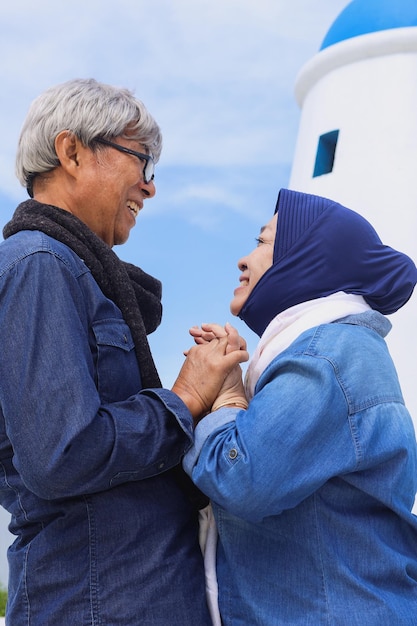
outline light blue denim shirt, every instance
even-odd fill
[[[192,444],[192,420],[188,409],[176,395],[165,389],[142,390],[131,333],[118,308],[104,296],[84,262],[67,247],[42,233],[25,231],[12,236],[0,245],[0,502],[11,514],[10,530],[17,538],[8,551],[10,571],[8,623],[13,626],[84,625],[99,626],[153,626],[209,624],[204,592],[204,578],[197,536],[196,514],[170,471]]]
[[[212,498],[219,536],[217,557],[220,607],[225,626],[246,626],[311,625],[376,626],[417,625],[417,519],[411,512],[417,487],[417,463],[416,442],[412,421],[405,407],[397,375],[383,338],[391,324],[379,313],[372,311],[306,331],[268,366],[260,378],[248,410],[221,409],[203,419],[197,427],[195,447],[187,453],[184,465],[197,485]]]

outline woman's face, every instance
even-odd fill
[[[261,277],[273,264],[273,256],[274,246],[277,224],[277,215],[276,213],[267,225],[261,228],[259,237],[257,239],[257,247],[248,255],[242,258],[238,262],[238,268],[242,272],[239,278],[240,284],[234,291],[234,296],[230,305],[230,310],[233,315],[237,316],[246,302],[250,294]]]

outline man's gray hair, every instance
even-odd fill
[[[48,89],[32,102],[20,134],[16,159],[16,175],[23,186],[30,188],[34,176],[51,170],[60,165],[55,149],[55,139],[62,130],[69,130],[87,147],[96,148],[94,141],[98,136],[110,139],[121,136],[137,140],[154,157],[155,163],[159,159],[162,146],[161,130],[142,102],[136,98],[130,90],[101,83],[93,79],[74,79]]]

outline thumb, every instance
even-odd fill
[[[249,360],[249,354],[247,350],[234,350],[225,354],[224,358],[226,367],[232,369],[237,365],[245,362]]]

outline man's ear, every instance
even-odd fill
[[[78,138],[71,131],[63,130],[55,137],[55,150],[61,165],[68,173],[74,175],[79,165],[80,152],[83,147]]]

